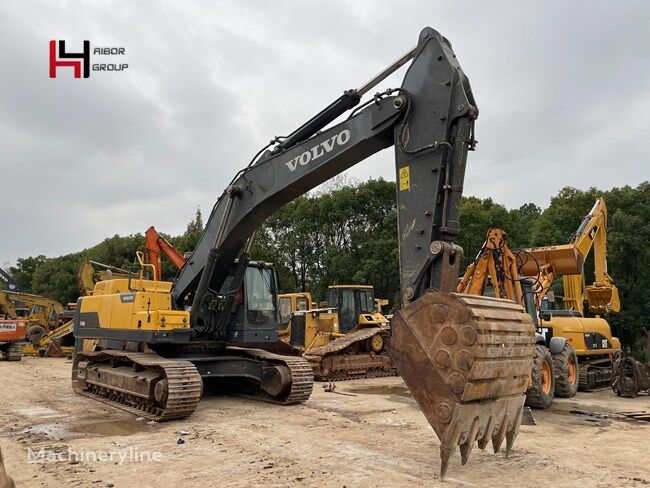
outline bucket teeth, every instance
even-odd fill
[[[447,471],[448,467],[449,460],[453,451],[441,446],[440,451],[441,462],[440,469],[440,477],[441,481],[443,481]]]
[[[492,439],[493,450],[495,454],[499,452],[500,449],[506,434],[507,422],[504,421],[498,430],[493,434]]]
[[[506,451],[510,451],[517,434],[534,352],[534,328],[529,315],[518,305],[510,301],[485,297],[430,291],[395,313],[391,321],[392,338],[389,351],[405,382],[440,440],[441,467],[440,472],[441,480],[445,476],[452,453],[459,446],[463,466],[467,462],[475,442],[484,450],[491,438],[496,453],[507,436]]]
[[[515,440],[517,436],[517,432],[513,427],[513,429],[509,431],[506,435],[506,442],[505,457],[508,458],[513,445]]]
[[[478,445],[479,449],[484,450],[489,442],[490,439],[486,431],[486,434],[478,440]]]
[[[473,447],[473,441],[468,441],[465,443],[460,445],[461,461],[461,465],[465,465],[466,464]]]

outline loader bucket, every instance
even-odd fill
[[[443,480],[452,453],[459,445],[462,465],[465,464],[476,440],[482,450],[491,439],[496,454],[505,438],[507,456],[518,432],[534,354],[534,328],[529,315],[525,313],[522,307],[508,300],[462,294],[427,291],[423,296],[396,313],[391,320],[392,338],[390,352],[405,382],[440,440],[441,466],[440,475]]]
[[[522,261],[519,272],[521,276],[537,276],[540,271],[539,266],[548,263],[552,265],[553,271],[556,276],[562,275],[581,274],[584,263],[584,258],[577,250],[573,244],[564,244],[562,245],[550,246],[526,249],[524,255],[520,258]]]

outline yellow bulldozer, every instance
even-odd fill
[[[397,371],[387,351],[387,346],[390,338],[388,319],[377,310],[377,303],[374,297],[374,288],[370,285],[334,285],[327,288],[326,300],[316,307],[309,292],[304,292],[279,295],[279,338],[287,342],[309,361],[313,368],[315,380],[330,381],[396,375]]]

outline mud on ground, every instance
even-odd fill
[[[312,398],[302,406],[284,407],[213,394],[206,395],[191,419],[159,425],[136,419],[131,415],[74,394],[69,383],[71,363],[62,359],[26,358],[20,363],[0,362],[0,442],[7,470],[18,486],[115,487],[271,486],[358,487],[462,486],[515,487],[635,487],[650,486],[650,422],[621,420],[611,412],[650,410],[650,396],[622,400],[609,391],[579,394],[572,400],[558,400],[550,411],[534,411],[537,426],[522,426],[510,458],[475,448],[466,466],[460,467],[460,455],[453,457],[444,484],[436,477],[439,469],[438,440],[399,378],[386,378],[337,383],[336,393],[328,393],[317,383]],[[38,455],[41,446],[48,455],[60,453],[59,459],[66,459],[69,450],[86,458],[44,463],[28,463],[28,451]],[[110,462],[93,459],[92,454],[114,455]]]

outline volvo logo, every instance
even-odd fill
[[[304,152],[290,161],[286,162],[285,164],[291,172],[295,171],[298,165],[304,166],[311,162],[332,151],[337,145],[342,146],[349,142],[351,135],[349,130],[346,129],[317,145],[313,147],[309,150]]]

